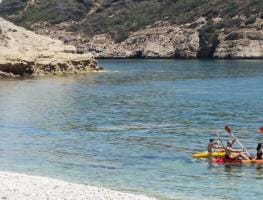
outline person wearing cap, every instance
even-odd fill
[[[242,159],[248,160],[250,159],[244,152],[245,150],[244,149],[240,150],[234,149],[232,147],[235,141],[236,141],[234,138],[233,140],[229,140],[227,143],[227,146],[225,148],[225,159],[229,159],[234,160],[241,158]]]
[[[210,153],[214,152],[215,149],[219,150],[224,151],[224,147],[218,145],[218,142],[213,139],[211,139],[210,138],[209,143],[207,146],[207,151]]]

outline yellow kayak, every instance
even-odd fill
[[[225,152],[211,152],[213,153],[205,152],[199,152],[192,155],[192,156],[197,159],[204,158],[224,158],[225,154]]]

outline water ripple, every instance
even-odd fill
[[[227,141],[229,136],[224,132],[223,127],[227,124],[233,127],[234,132],[246,147],[254,154],[257,142],[262,141],[262,137],[258,132],[258,128],[263,126],[263,74],[262,61],[232,61],[166,60],[142,61],[132,60],[107,60],[100,63],[107,71],[97,74],[63,77],[53,77],[30,80],[16,81],[0,81],[0,137],[0,168],[33,174],[50,176],[76,182],[153,195],[163,199],[248,199],[257,199],[263,196],[262,190],[263,166],[212,166],[205,160],[195,160],[190,156],[194,152],[204,150],[209,138],[216,138],[219,132],[223,141]]]

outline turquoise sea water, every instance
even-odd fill
[[[105,72],[85,76],[53,77],[36,79],[0,81],[0,170],[19,172],[36,175],[48,176],[74,182],[155,196],[162,199],[260,199],[263,195],[263,166],[214,166],[203,160],[192,160],[191,153],[204,150],[209,138],[214,137],[217,131],[221,132],[223,139],[228,140],[227,135],[223,130],[224,124],[230,124],[241,141],[253,154],[257,143],[263,141],[263,137],[258,132],[258,128],[263,126],[263,62],[254,60],[233,61],[195,60],[104,60],[99,63],[106,68]]]

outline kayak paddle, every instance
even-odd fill
[[[250,153],[247,151],[247,150],[241,143],[234,135],[232,132],[231,128],[229,126],[225,126],[225,130],[231,135],[231,137],[235,139],[242,149],[244,149],[248,156],[251,157]]]
[[[220,133],[217,133],[218,140],[219,140],[223,148],[225,148],[220,136]]]
[[[225,128],[225,129],[230,135],[232,132],[232,131],[230,127],[226,125]]]

